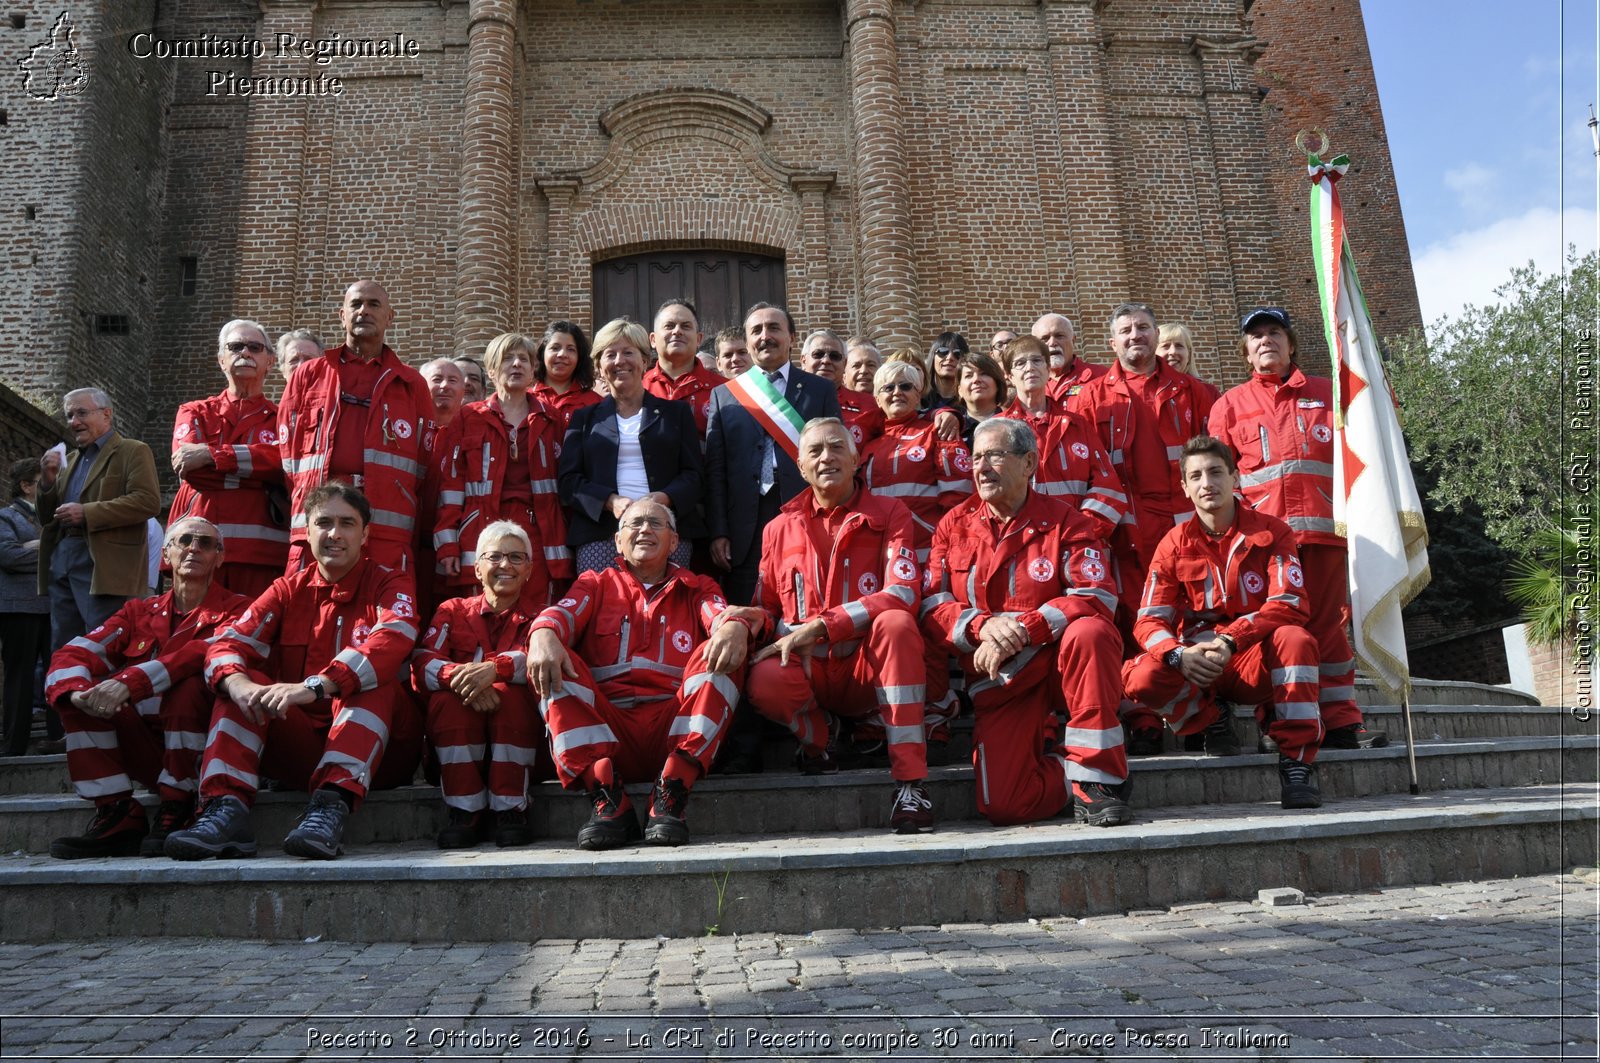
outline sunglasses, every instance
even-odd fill
[[[182,533],[170,541],[184,548],[194,546],[204,550],[210,550],[217,547],[217,538],[211,535],[198,533]]]
[[[887,384],[879,388],[878,391],[883,394],[892,394],[898,392],[912,392],[916,390],[916,386],[910,382],[903,381]]]
[[[258,354],[266,351],[266,345],[258,341],[231,341],[225,344],[226,349],[232,353],[241,353],[247,350],[254,354]]]

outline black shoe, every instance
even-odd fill
[[[578,848],[594,851],[614,849],[640,839],[642,834],[636,814],[620,778],[616,778],[611,785],[599,785],[588,793],[594,807],[590,819],[578,832]]]
[[[532,832],[528,823],[527,812],[523,809],[508,809],[496,812],[495,821],[494,844],[499,848],[527,846],[532,840]]]
[[[803,746],[796,751],[796,767],[803,775],[816,776],[836,774],[840,769],[839,761],[825,748],[816,754],[808,753]]]
[[[840,755],[836,757],[830,753],[828,759],[833,762],[833,767],[825,772],[805,772],[809,774],[831,774],[842,766],[852,769],[867,769],[886,768],[889,763],[887,744],[884,739],[853,740],[840,750]]]
[[[1162,730],[1153,728],[1133,729],[1127,736],[1125,744],[1126,756],[1152,756],[1162,754],[1164,750]]]
[[[1281,794],[1281,806],[1285,809],[1307,809],[1321,807],[1322,799],[1315,766],[1297,761],[1280,754],[1279,767]]]
[[[316,859],[335,859],[342,851],[342,836],[349,809],[341,795],[333,789],[323,788],[315,792],[299,824],[284,838],[283,849],[287,854]]]
[[[1366,730],[1363,724],[1357,723],[1327,730],[1320,748],[1346,750],[1388,747],[1389,743],[1387,733]]]
[[[1092,826],[1104,826],[1121,825],[1132,822],[1133,814],[1127,800],[1131,790],[1131,781],[1113,785],[1096,782],[1073,781],[1071,789],[1071,799],[1074,820]]]
[[[686,804],[690,793],[681,779],[663,776],[656,781],[650,796],[650,808],[644,834],[645,843],[654,845],[675,846],[684,844],[690,839],[686,821]]]
[[[180,860],[195,860],[211,858],[254,857],[257,851],[249,810],[238,797],[229,795],[212,798],[206,803],[192,827],[172,832],[166,839],[164,851],[168,857]]]
[[[759,774],[763,772],[764,766],[760,746],[735,749],[720,759],[715,768],[716,774],[728,775]]]
[[[157,857],[165,854],[165,839],[173,832],[186,828],[194,816],[194,805],[193,800],[161,801],[149,833],[142,842],[139,854],[144,857]]]
[[[1205,734],[1202,732],[1182,736],[1182,749],[1186,752],[1196,753],[1205,751]]]
[[[930,766],[946,766],[952,763],[953,757],[951,750],[951,745],[948,739],[940,739],[936,740],[928,740],[925,745],[926,753],[926,763]]]
[[[1242,751],[1233,723],[1233,707],[1224,701],[1217,704],[1218,717],[1203,730],[1204,751],[1208,756],[1227,757],[1240,755]]]
[[[448,807],[448,823],[439,833],[436,840],[437,847],[442,850],[466,849],[475,847],[481,839],[481,826],[484,813],[480,811],[470,811],[454,807]]]
[[[890,826],[895,834],[913,834],[931,832],[934,828],[934,819],[932,803],[922,780],[897,783],[891,811]]]
[[[143,806],[130,797],[98,807],[84,835],[57,838],[50,843],[50,856],[60,859],[75,859],[135,855],[141,851],[141,842],[149,830]]]

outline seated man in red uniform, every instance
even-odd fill
[[[369,790],[409,782],[420,754],[421,730],[412,701],[400,678],[417,638],[414,587],[409,573],[379,565],[363,555],[372,510],[362,492],[340,481],[331,481],[309,491],[305,503],[306,529],[314,565],[276,580],[210,648],[204,665],[207,682],[219,693],[204,756],[199,787],[203,808],[193,827],[169,834],[164,852],[175,859],[254,855],[256,844],[249,814],[263,774],[311,793],[311,801],[298,826],[285,837],[282,847],[291,855],[332,860],[341,851],[345,820]]]
[[[858,457],[851,433],[838,418],[816,418],[805,425],[800,440],[798,467],[811,489],[788,502],[764,531],[758,600],[776,621],[781,638],[755,655],[746,690],[755,709],[792,730],[800,741],[800,768],[808,775],[838,770],[828,751],[829,715],[869,719],[883,729],[895,785],[889,825],[898,833],[919,833],[933,828],[932,805],[923,783],[927,773],[924,734],[925,669],[923,641],[917,629],[918,577],[914,524],[909,510],[895,498],[872,495],[857,478]]]
[[[984,422],[974,433],[972,457],[977,494],[941,519],[931,547],[922,621],[924,636],[959,656],[975,711],[974,758],[979,812],[999,825],[1045,819],[1072,804],[1075,819],[1094,825],[1114,825],[1132,821],[1123,734],[1117,718],[1121,640],[1112,621],[1116,600],[1106,545],[1094,523],[1066,503],[1029,488],[1038,459],[1036,434],[1025,422],[997,417]],[[1060,710],[1068,719],[1055,752],[1046,752],[1046,740]]]
[[[1170,529],[1154,553],[1135,625],[1135,635],[1144,652],[1122,667],[1127,697],[1160,714],[1178,735],[1199,732],[1220,718],[1216,697],[1257,706],[1257,715],[1278,747],[1282,807],[1315,808],[1322,803],[1314,763],[1323,733],[1318,704],[1318,645],[1307,629],[1303,599],[1304,577],[1291,528],[1280,520],[1237,504],[1238,472],[1230,446],[1211,436],[1196,436],[1182,448],[1183,490],[1193,503],[1196,518]]]
[[[414,688],[427,699],[427,735],[440,756],[440,782],[450,819],[436,840],[440,849],[472,848],[487,832],[486,808],[493,811],[493,836],[497,847],[525,845],[531,840],[526,809],[530,773],[544,732],[527,687],[525,647],[534,611],[520,605],[535,551],[528,533],[514,522],[502,520],[490,523],[479,533],[474,568],[482,593],[442,602],[412,660]]]
[[[562,600],[542,612],[534,623],[527,658],[528,682],[540,698],[557,772],[564,788],[585,790],[593,804],[592,817],[577,835],[580,849],[615,849],[642,836],[637,816],[622,779],[655,777],[643,838],[650,844],[674,846],[687,842],[686,805],[690,790],[711,764],[742,686],[749,638],[761,632],[760,612],[749,607],[731,612],[716,583],[669,562],[679,542],[672,512],[655,501],[640,499],[623,510],[615,540],[621,556],[611,568],[582,573]]]
[[[51,855],[62,859],[122,855],[160,856],[166,835],[188,823],[193,814],[200,759],[214,700],[201,674],[210,638],[245,609],[250,599],[231,592],[214,578],[223,558],[222,535],[209,520],[192,516],[175,521],[166,531],[164,553],[174,585],[168,593],[127,603],[99,628],[64,645],[52,658],[45,696],[59,712],[66,734],[68,768],[76,793],[96,804],[96,815],[84,835],[52,841]],[[143,807],[133,796],[133,780],[155,787],[161,801],[153,829],[148,827]]]

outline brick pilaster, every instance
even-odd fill
[[[517,30],[517,0],[471,0],[461,154],[460,222],[454,343],[457,353],[481,354],[490,339],[501,331],[516,301],[516,108],[514,96],[514,53]]]

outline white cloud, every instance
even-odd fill
[[[1470,210],[1481,210],[1493,202],[1493,193],[1498,178],[1496,173],[1476,162],[1468,162],[1464,165],[1447,171],[1443,175],[1443,183],[1455,193],[1461,206]]]
[[[1512,270],[1532,261],[1542,274],[1554,272],[1564,265],[1566,245],[1575,244],[1581,254],[1596,248],[1597,213],[1591,209],[1569,208],[1562,213],[1547,207],[1535,207],[1521,215],[1457,233],[1413,253],[1413,268],[1424,321],[1432,328],[1441,316],[1457,317],[1467,305],[1485,306],[1496,302],[1494,289],[1508,282]]]

